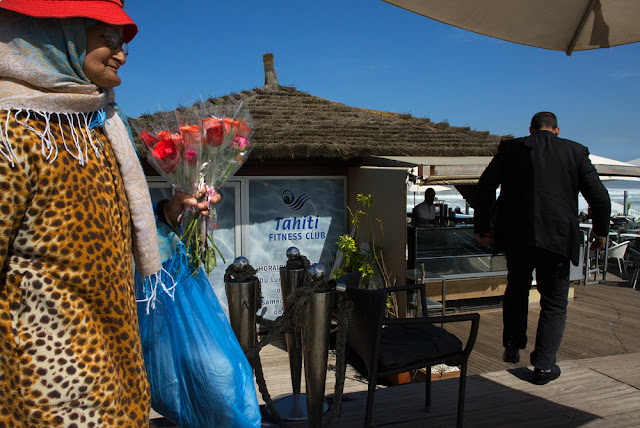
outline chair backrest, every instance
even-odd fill
[[[360,288],[360,283],[362,275],[360,271],[357,271],[344,274],[337,279],[337,283],[353,288]]]
[[[367,372],[370,372],[370,366],[375,350],[375,345],[379,334],[381,334],[381,326],[386,314],[386,300],[387,294],[384,289],[372,290],[348,287],[346,292],[352,306],[348,316],[347,341],[351,350],[355,352],[363,361],[366,366]]]
[[[608,249],[608,257],[611,258],[622,259],[627,249],[627,247],[630,241],[626,241],[621,243],[614,245]]]

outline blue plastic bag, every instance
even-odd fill
[[[253,380],[253,372],[221,307],[202,269],[193,277],[188,266],[184,246],[180,245],[175,255],[163,262],[163,268],[172,275],[175,283],[171,296],[159,288],[152,306],[144,302],[138,303],[138,317],[145,365],[151,389],[153,409],[168,419],[184,428],[241,427],[261,427],[261,417]],[[141,277],[136,275],[136,293],[139,301],[149,297],[149,289],[145,290]]]

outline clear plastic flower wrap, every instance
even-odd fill
[[[246,160],[252,148],[250,140],[253,126],[249,112],[241,103],[230,103],[222,107],[217,107],[207,102],[201,102],[193,107],[177,109],[173,112],[144,116],[136,120],[135,127],[143,143],[149,163],[174,187],[176,191],[193,195],[200,202],[210,202],[223,184],[234,175]],[[190,264],[194,272],[198,271],[202,265],[208,275],[217,264],[217,254],[224,258],[218,249],[213,238],[213,231],[216,226],[216,215],[215,206],[211,206],[209,217],[201,215],[196,209],[187,209],[181,214],[182,232],[181,238],[186,246]]]

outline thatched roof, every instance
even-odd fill
[[[215,104],[225,104],[231,99],[241,100],[249,110],[254,122],[254,133],[252,139],[255,144],[251,159],[261,161],[270,160],[337,159],[352,161],[371,156],[489,156],[494,154],[501,137],[486,132],[474,131],[467,127],[454,127],[445,122],[435,123],[427,118],[416,118],[411,115],[371,110],[349,106],[305,93],[294,88],[279,85],[274,71],[272,54],[264,54],[266,86],[208,100]]]

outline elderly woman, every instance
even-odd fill
[[[147,281],[159,281],[161,269],[153,211],[144,177],[126,123],[113,102],[113,88],[120,84],[118,69],[126,63],[127,45],[138,32],[135,23],[126,15],[119,0],[4,0],[0,1],[0,205],[0,426],[112,426],[139,427],[148,425],[149,393],[139,338],[133,282],[134,264]],[[163,209],[167,219],[174,223],[185,205],[207,209],[188,195],[176,195]]]

